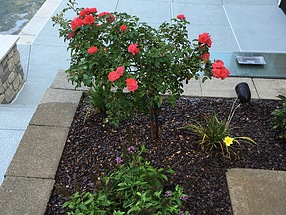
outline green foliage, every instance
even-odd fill
[[[139,215],[143,214],[162,215],[171,215],[180,213],[184,199],[188,198],[186,194],[183,193],[183,189],[178,185],[175,186],[174,190],[167,190],[164,194],[164,187],[168,182],[167,174],[174,174],[174,171],[170,169],[167,170],[163,168],[156,169],[151,165],[149,161],[144,160],[142,156],[145,150],[144,145],[139,152],[135,152],[135,148],[126,152],[122,159],[117,157],[118,161],[115,171],[109,174],[102,179],[99,187],[96,193],[92,194],[88,192],[76,193],[72,196],[70,200],[65,203],[62,207],[68,207],[70,215],[77,214],[91,214],[112,215],[128,214]],[[183,213],[188,215],[188,212]]]
[[[179,129],[188,129],[197,135],[200,139],[200,143],[202,151],[209,153],[215,151],[220,150],[223,157],[227,158],[231,158],[231,154],[236,154],[232,148],[232,143],[238,143],[239,145],[241,141],[252,143],[256,144],[251,138],[247,137],[232,137],[231,132],[230,123],[233,116],[237,108],[239,108],[240,104],[235,107],[235,100],[234,102],[227,120],[219,120],[215,113],[210,116],[206,115],[202,118],[205,120],[203,124],[196,121],[194,124],[190,124],[185,126]]]
[[[78,86],[84,85],[89,87],[96,86],[96,94],[101,93],[103,101],[110,122],[116,125],[122,120],[132,117],[134,110],[144,113],[148,113],[149,109],[155,105],[160,106],[165,99],[174,105],[183,91],[183,82],[193,78],[198,79],[200,74],[204,74],[206,79],[212,77],[212,65],[209,60],[202,60],[201,55],[210,53],[208,45],[200,44],[197,40],[189,41],[186,27],[189,22],[184,19],[172,19],[170,23],[165,22],[156,29],[143,22],[139,22],[139,18],[123,13],[119,13],[115,12],[105,16],[101,16],[97,13],[90,14],[95,18],[95,22],[91,25],[83,25],[72,30],[70,24],[73,21],[65,18],[65,12],[73,10],[78,18],[82,8],[76,8],[76,4],[75,0],[69,0],[68,7],[52,18],[54,23],[59,25],[60,36],[69,43],[68,48],[71,52],[71,62],[70,67],[67,71],[70,80]],[[108,80],[108,74],[122,66],[124,67],[124,74],[115,81]],[[134,91],[126,90],[126,79],[133,78],[138,83],[138,89]],[[137,44],[139,51],[135,54],[129,53],[128,48],[130,44]],[[94,45],[99,49],[91,55],[87,50]],[[123,24],[127,27],[124,31],[120,28]],[[116,17],[116,19],[110,21],[111,17]]]
[[[283,139],[286,139],[286,97],[282,95],[280,95],[276,96],[282,100],[282,107],[280,108],[278,108],[272,112],[273,118],[273,122],[274,124],[273,129],[275,129],[279,131]]]

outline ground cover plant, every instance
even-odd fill
[[[131,144],[139,148],[144,144],[147,150],[146,157],[155,168],[172,168],[176,174],[170,177],[167,185],[171,187],[177,184],[182,186],[185,194],[189,197],[184,204],[184,210],[192,214],[232,214],[231,205],[225,175],[228,168],[248,168],[278,170],[286,171],[286,145],[285,140],[279,138],[279,132],[272,129],[273,124],[271,113],[277,108],[283,107],[281,101],[261,100],[252,100],[248,103],[240,106],[236,111],[231,124],[233,135],[238,136],[245,135],[255,140],[256,144],[233,144],[236,155],[233,159],[222,158],[220,150],[209,153],[203,152],[198,142],[199,138],[188,130],[177,129],[194,120],[203,123],[202,115],[216,113],[219,121],[228,116],[230,107],[235,99],[209,98],[198,98],[180,97],[175,108],[167,104],[159,108],[159,119],[161,135],[156,145],[150,140],[149,117],[142,115],[136,115],[136,119],[122,122],[118,129],[111,125],[103,123],[104,116],[98,112],[90,112],[87,101],[82,102],[77,111],[71,128],[68,137],[56,177],[55,187],[48,204],[46,214],[65,214],[66,210],[61,207],[76,191],[94,191],[99,180],[112,166],[116,165],[116,158],[122,154],[124,148]]]

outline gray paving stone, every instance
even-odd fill
[[[226,5],[268,5],[277,6],[278,4],[276,0],[250,0],[252,1],[246,0],[235,0],[237,1],[229,0],[222,0],[223,4]]]
[[[176,16],[179,14],[184,14],[189,22],[197,25],[220,26],[229,26],[229,23],[223,7],[222,5],[214,4],[201,4],[181,3],[175,3],[173,4],[174,16]]]
[[[40,104],[37,109],[30,122],[30,125],[41,125],[59,127],[70,127],[71,123],[72,123],[75,112],[77,108],[77,105],[72,103],[43,103],[45,104]]]
[[[24,132],[24,130],[0,130],[0,144],[1,148],[0,153],[0,187],[4,179],[4,176],[11,161],[23,136]]]
[[[259,98],[257,94],[256,90],[251,79],[249,78],[228,78],[223,80],[214,78],[211,79],[213,80],[208,80],[204,83],[201,84],[202,90],[202,95],[208,97],[220,97],[233,98],[237,98],[237,95],[235,91],[235,86],[240,83],[242,82],[246,82],[249,86],[251,93],[251,98],[253,99],[257,99]]]
[[[6,176],[24,177],[35,178],[43,178],[54,179],[62,153],[66,140],[68,133],[69,128],[64,128],[45,126],[28,126],[28,127],[22,139],[10,165],[7,171]]]
[[[239,47],[234,36],[230,25],[202,25],[192,24],[192,21],[191,24],[187,26],[188,34],[190,40],[197,39],[199,35],[205,32],[209,33],[211,35],[212,41],[212,46],[210,49],[211,52],[222,52],[227,53],[236,52],[240,51]],[[223,57],[222,60],[226,60]]]
[[[15,177],[6,177],[3,184],[0,188],[0,215],[40,215],[44,214],[54,183],[54,180],[48,179],[42,179]]]
[[[257,90],[260,99],[278,99],[277,96],[280,95],[286,95],[286,80],[280,79],[265,79],[255,78],[257,79],[253,79],[254,84]]]
[[[251,169],[229,169],[226,174],[232,207],[234,215],[280,215],[285,214],[286,210],[286,172],[284,171],[263,170]]]
[[[17,130],[15,129],[21,130],[25,130],[29,123],[36,109],[36,107],[35,106],[17,105],[1,105],[0,108],[0,129],[4,129],[9,130],[7,129]]]
[[[171,2],[155,1],[132,1],[131,4],[129,0],[120,0],[116,9],[117,12],[125,12],[131,15],[135,15],[140,18],[141,23],[142,22],[147,22],[148,24],[155,23],[162,23],[165,21],[170,21],[171,18],[173,18],[171,12]]]
[[[54,89],[48,88],[50,89],[47,89],[42,100],[41,99],[41,104],[50,103],[67,103],[78,104],[81,98],[82,94],[82,92],[80,91],[70,90],[58,89]]]
[[[278,52],[280,51],[285,53],[286,47],[286,42],[284,38],[286,34],[286,30],[285,25],[286,21],[286,17],[282,10],[277,6],[270,6],[248,5],[225,5],[225,9],[227,13],[235,34],[240,46],[242,51],[255,52]]]

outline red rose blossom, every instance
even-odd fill
[[[217,60],[212,64],[212,68],[213,76],[216,78],[221,78],[222,80],[230,76],[230,72],[229,71],[224,65],[223,61],[219,60]]]
[[[139,45],[135,44],[130,44],[128,48],[128,53],[129,51],[132,55],[136,55],[135,54],[140,52],[139,48],[136,47]]]
[[[98,16],[98,18],[104,17],[105,16],[106,17],[106,21],[111,23],[112,22],[114,21],[116,17],[109,12],[101,12]]]
[[[126,69],[122,66],[121,66],[117,68],[116,71],[121,77],[124,73],[124,69]]]
[[[210,35],[208,33],[204,32],[205,33],[200,34],[198,38],[198,42],[201,43],[205,44],[209,47],[211,47],[212,43],[212,41]]]
[[[94,23],[95,19],[92,15],[87,15],[84,19],[84,23],[88,25],[92,25]]]
[[[113,82],[119,78],[120,78],[120,74],[119,74],[115,71],[113,71],[109,73],[108,76],[109,81]]]
[[[79,17],[86,17],[84,16],[89,15],[93,13],[97,13],[97,9],[95,8],[86,8],[82,10],[81,10],[79,15],[81,16]]]
[[[107,15],[110,15],[110,12],[102,12],[98,14],[98,18],[100,18]]]
[[[90,54],[93,54],[98,51],[98,47],[94,46],[91,46],[88,50],[89,55]]]
[[[127,26],[125,25],[121,25],[120,28],[122,32],[126,31],[127,30]]]
[[[86,23],[80,18],[77,17],[75,18],[71,21],[71,26],[72,30],[75,30],[79,27],[84,25]]]
[[[186,18],[184,14],[179,14],[178,16],[177,14],[177,19],[184,20],[186,20]]]
[[[210,56],[210,54],[208,53],[204,53],[203,55],[202,53],[201,59],[206,62],[209,60]]]
[[[136,80],[132,78],[130,78],[126,80],[127,86],[127,90],[134,92],[134,91],[138,89],[138,85]]]
[[[68,35],[68,39],[70,39],[74,36],[74,32],[70,32]]]

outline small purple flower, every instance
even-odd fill
[[[172,194],[168,191],[166,191],[164,195],[167,197],[170,197],[171,195]]]
[[[117,163],[118,164],[119,164],[123,161],[120,157],[116,157],[116,159],[115,159]]]
[[[180,200],[184,201],[188,199],[190,197],[188,196],[182,196],[181,195]]]
[[[130,146],[128,149],[128,152],[133,154],[137,151],[136,150],[134,146]]]
[[[181,211],[177,214],[180,215],[184,215],[184,213],[185,212]]]

